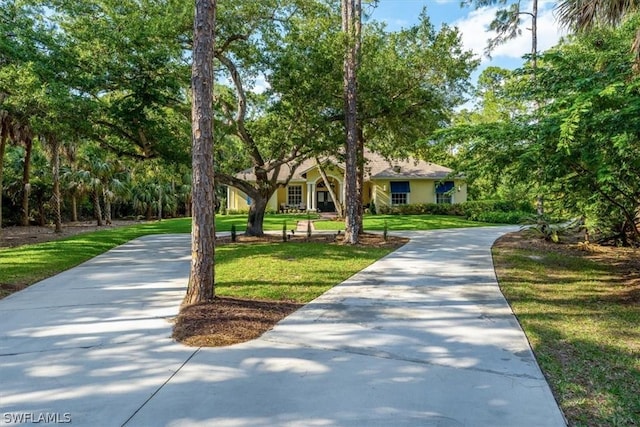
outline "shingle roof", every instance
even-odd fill
[[[388,160],[377,153],[365,149],[365,157],[367,161],[365,168],[365,180],[376,179],[397,179],[401,178],[410,179],[441,179],[447,177],[452,171],[451,169],[437,164],[416,159],[398,160]],[[316,167],[316,159],[307,159],[300,164],[293,175],[291,182],[295,182],[306,181],[305,174]],[[252,169],[247,169],[235,175],[245,181],[255,181],[255,175]],[[278,176],[278,181],[284,182],[289,175],[291,170],[289,165],[283,165]],[[336,159],[326,157],[321,160],[334,164],[344,170],[344,164]]]

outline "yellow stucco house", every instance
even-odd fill
[[[423,203],[461,203],[467,201],[467,184],[462,176],[451,177],[452,170],[434,163],[411,159],[395,161],[390,161],[373,152],[365,150],[366,163],[364,177],[363,203],[366,207],[373,201],[376,207]],[[290,174],[288,168],[282,168],[279,179],[282,183],[269,201],[266,209],[276,211],[287,209],[297,209],[315,212],[335,212],[335,206],[320,173],[315,159],[308,159],[301,164],[285,186],[286,177]],[[322,164],[331,186],[339,200],[344,204],[344,165],[330,160],[325,160]],[[227,210],[248,211],[251,201],[245,193],[235,187],[227,187]],[[255,177],[250,169],[239,173],[237,177],[250,182]]]

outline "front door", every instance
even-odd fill
[[[317,207],[319,212],[335,212],[335,205],[332,200],[329,191],[319,190],[321,191],[317,191]]]

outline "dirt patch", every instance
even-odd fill
[[[0,229],[0,248],[7,247],[14,247],[31,244],[41,243],[61,239],[70,236],[82,233],[138,224],[142,223],[141,221],[123,220],[114,220],[111,225],[97,226],[95,221],[83,221],[64,224],[60,233],[55,233],[54,226],[13,226]]]

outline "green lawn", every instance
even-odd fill
[[[191,225],[190,219],[174,219],[115,228],[106,228],[100,231],[80,234],[57,240],[38,244],[9,248],[0,249],[0,283],[25,285],[30,284],[68,269],[137,237],[145,235],[189,232]]]
[[[297,302],[302,303],[308,302],[390,252],[390,249],[370,248],[366,249],[348,246],[317,243],[266,243],[264,244],[231,244],[219,247],[216,253],[216,294],[220,296]]]
[[[618,271],[619,258],[605,263],[580,256],[544,250],[530,250],[494,247],[494,257],[501,288],[512,306],[535,352],[537,359],[572,426],[623,426],[640,425],[640,306],[628,276]]]
[[[496,224],[490,224],[467,220],[461,217],[440,215],[365,215],[363,225],[365,231],[383,231],[386,221],[388,230],[426,230],[450,228],[475,227],[487,226]],[[314,226],[316,230],[344,230],[344,222],[340,221],[315,221]]]
[[[264,231],[281,231],[284,222],[286,222],[288,229],[295,228],[298,221],[307,220],[307,218],[316,219],[320,216],[316,214],[310,214],[309,216],[306,214],[271,214],[265,216],[263,224]],[[235,214],[233,215],[216,215],[216,229],[219,231],[230,231],[232,224],[236,224],[236,229],[239,233],[244,231],[246,229],[247,219],[247,214]]]
[[[106,228],[100,231],[75,235],[62,239],[43,243],[12,248],[0,249],[0,283],[10,285],[28,285],[68,269],[135,238],[146,235],[190,232],[191,218],[181,218],[114,228]],[[283,221],[287,221],[288,227],[292,227],[301,218],[306,219],[307,215],[271,215],[265,218],[264,226],[265,230],[281,230]],[[216,216],[217,230],[222,231],[229,231],[232,224],[236,224],[238,232],[242,232],[246,223],[246,215]],[[218,261],[224,273],[225,254],[227,250],[220,248]],[[324,275],[333,280],[331,273],[334,266],[328,261],[323,267],[325,271]],[[294,256],[302,256],[307,249],[292,245],[287,251],[301,251]],[[257,268],[251,264],[240,269],[262,272],[266,267]],[[312,259],[315,255],[322,260],[324,255],[312,254],[307,257],[309,265],[314,264]],[[383,252],[371,251],[373,258],[382,256]],[[8,293],[0,290],[0,299]],[[369,255],[362,254],[365,260],[370,260]],[[346,277],[359,270],[350,270]],[[287,268],[291,268],[290,263],[283,263]],[[363,266],[363,264],[354,264],[354,268]],[[329,254],[325,259],[334,260]],[[220,273],[223,283],[226,279]],[[281,276],[283,280],[286,274],[282,272]],[[229,276],[233,282],[234,277]],[[326,249],[331,251],[336,249]]]

